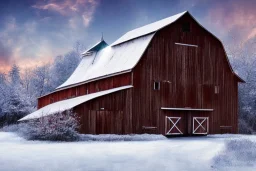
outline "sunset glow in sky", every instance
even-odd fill
[[[226,44],[231,44],[235,40],[241,42],[246,42],[256,38],[256,0],[159,0],[63,0],[6,0],[0,2],[0,72],[6,72],[14,62],[23,68],[27,68],[32,67],[46,63],[52,60],[58,55],[64,54],[72,49],[76,41],[79,41],[87,47],[94,44],[100,40],[102,31],[104,34],[104,39],[110,44],[123,34],[130,30],[169,16],[188,10],[202,25],[218,37]]]

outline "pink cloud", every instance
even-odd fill
[[[214,23],[211,25],[215,25],[216,29],[219,32],[223,35],[226,35],[230,33],[228,32],[233,32],[238,36],[241,41],[241,42],[245,42],[253,38],[255,38],[256,34],[256,12],[254,8],[255,6],[252,4],[245,1],[242,1],[238,3],[229,3],[228,5],[222,4],[218,4],[209,11],[207,18],[209,23]]]
[[[37,4],[32,6],[34,8],[42,10],[47,10],[56,12],[60,14],[61,15],[71,17],[76,17],[79,15],[85,27],[88,27],[93,18],[96,8],[98,5],[98,0],[75,0],[77,1],[70,0],[66,0],[62,1],[58,0],[49,0],[44,3]],[[72,28],[76,27],[74,25],[74,19],[70,19],[69,22],[69,23]]]
[[[57,4],[51,3],[44,5],[35,5],[32,7],[37,8],[43,10],[50,10],[55,11],[63,15],[65,15],[66,11],[65,11],[64,7],[61,6]]]

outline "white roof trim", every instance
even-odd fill
[[[173,108],[161,107],[162,110],[172,110],[187,111],[212,111],[215,109],[206,109],[192,108]]]
[[[126,89],[132,88],[134,86],[129,85],[128,86],[124,86],[108,90],[102,91],[95,93],[90,94],[81,96],[74,98],[65,100],[50,104],[28,115],[20,119],[19,121],[29,120],[31,119],[35,119],[50,115],[72,109],[72,108],[88,101],[104,95],[119,91]]]

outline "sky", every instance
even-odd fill
[[[156,0],[5,0],[0,2],[0,72],[7,72],[12,64],[16,64],[23,68],[32,68],[53,61],[56,56],[64,54],[73,49],[76,42],[82,43],[86,48],[98,42],[101,38],[102,32],[106,41],[109,45],[128,31],[144,25],[170,16],[184,11],[188,11],[207,29],[223,41],[225,45],[236,42],[243,43],[249,42],[256,39],[256,0]]]

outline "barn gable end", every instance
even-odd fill
[[[140,102],[133,103],[133,113],[140,114],[137,116],[137,132],[145,132],[142,127],[156,127],[155,131],[164,134],[169,127],[169,121],[166,117],[180,118],[179,123],[183,134],[192,134],[192,128],[193,117],[201,117],[208,118],[209,126],[209,133],[222,133],[229,132],[236,133],[238,129],[237,125],[238,103],[237,84],[239,81],[236,75],[231,68],[222,44],[219,40],[200,25],[194,19],[188,12],[174,23],[163,28],[156,33],[143,57],[133,71],[133,97],[140,98]],[[190,25],[190,31],[183,31],[183,25],[189,23]],[[154,91],[154,84],[158,82],[160,89]],[[164,110],[160,108],[170,108],[170,111]],[[147,107],[141,108],[142,105]],[[176,129],[175,133],[179,133]]]

